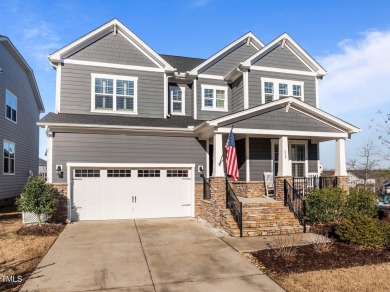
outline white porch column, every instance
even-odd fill
[[[246,165],[246,181],[249,182],[250,180],[250,151],[249,140],[249,136],[246,136],[245,139],[245,147]]]
[[[345,147],[345,139],[337,139],[336,142],[336,152],[335,171],[335,176],[347,176],[346,164]]]
[[[222,157],[223,153],[222,136],[222,134],[215,134],[213,139],[214,145],[213,152],[214,150],[213,157],[213,176],[218,176],[220,177],[225,176],[224,169],[224,162]]]
[[[282,136],[284,137],[279,138],[279,146],[278,167],[278,172],[277,176],[291,176],[292,174],[291,167],[291,163],[289,157],[288,143],[288,139],[286,136]]]
[[[210,161],[209,156],[210,146],[209,148],[210,143],[209,138],[207,138],[206,143],[206,169],[204,171],[204,176],[205,178],[209,178],[210,168]]]

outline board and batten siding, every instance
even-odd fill
[[[249,106],[252,107],[256,106],[261,105],[262,90],[261,86],[261,77],[270,78],[281,79],[304,82],[304,102],[315,107],[316,105],[316,81],[314,76],[300,75],[296,74],[292,74],[273,72],[260,71],[256,70],[251,70],[248,75],[249,83],[248,93],[249,97]]]
[[[239,111],[244,110],[244,106],[243,87],[243,77],[242,75],[234,81],[231,85],[232,97],[232,112],[234,113]]]
[[[155,118],[163,118],[164,110],[164,74],[160,72],[155,72],[132,70],[80,65],[69,64],[65,63],[61,70],[62,74],[61,81],[61,101],[60,112],[64,113],[85,114],[94,114],[91,110],[91,103],[92,99],[91,94],[92,73],[112,75],[120,75],[128,77],[138,77],[138,88],[137,92],[138,114],[139,117]],[[117,115],[113,112],[108,115]]]
[[[226,55],[221,57],[217,62],[213,63],[208,67],[207,67],[199,73],[214,75],[224,76],[241,62],[245,61],[248,58],[254,54],[258,51],[252,44],[246,45],[248,44],[244,43],[236,49],[230,53]]]
[[[201,180],[197,169],[199,165],[206,167],[206,162],[205,141],[200,141],[193,137],[163,136],[158,136],[114,134],[80,133],[55,133],[53,140],[53,171],[52,175],[54,183],[67,183],[67,173],[66,166],[67,162],[102,163],[172,163],[195,164],[195,176],[196,180]],[[62,165],[64,170],[64,177],[61,179],[55,174],[55,165]]]
[[[232,93],[231,86],[227,84],[226,83],[225,81],[212,79],[199,78],[197,84],[197,118],[200,120],[210,120],[215,119],[219,117],[227,115],[231,113],[232,113]],[[202,85],[212,85],[225,86],[228,90],[227,94],[228,104],[228,111],[218,111],[206,110],[202,110]]]
[[[0,74],[0,98],[1,102],[0,111],[0,144],[1,148],[0,171],[0,199],[9,198],[19,196],[29,176],[30,169],[34,175],[38,175],[39,163],[39,129],[36,124],[39,119],[39,109],[34,96],[33,89],[29,81],[27,73],[15,59],[4,45],[0,42],[0,66],[3,70]],[[7,175],[3,174],[4,167],[3,154],[3,141],[4,139],[15,143],[15,175]],[[5,118],[6,89],[17,97],[17,124]]]
[[[285,46],[284,48],[280,45],[274,49],[257,61],[253,65],[257,66],[270,67],[284,69],[296,70],[303,71],[311,71],[299,58],[294,55],[290,49]]]
[[[126,39],[120,32],[115,35],[111,32],[93,43],[70,56],[69,59],[76,60],[88,61],[128,65],[152,67],[157,68],[158,66],[153,62],[143,53]]]

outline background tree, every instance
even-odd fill
[[[384,114],[380,111],[378,111],[377,114],[378,116],[374,119],[371,120],[371,125],[368,127],[374,130],[378,136],[378,139],[382,146],[381,148],[382,148],[380,152],[381,157],[386,160],[390,160],[390,113]]]
[[[36,176],[36,177],[29,178],[22,192],[22,196],[17,199],[18,209],[19,211],[26,212],[34,213],[37,217],[39,226],[41,226],[41,216],[44,214],[50,215],[55,212],[58,199],[54,196],[52,186],[47,183],[43,177]]]

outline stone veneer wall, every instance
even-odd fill
[[[291,185],[292,183],[292,176],[279,176],[275,177],[275,196],[276,200],[280,201],[284,201],[284,179],[288,179],[287,180]]]
[[[235,193],[238,196],[248,198],[257,198],[266,195],[265,190],[265,186],[264,181],[253,181],[251,182],[238,182],[232,183]]]
[[[349,194],[349,177],[347,176],[338,176],[337,179],[337,186],[342,189],[348,192]]]
[[[50,220],[52,222],[59,223],[63,223],[67,222],[68,208],[67,209],[68,204],[67,191],[67,184],[52,184],[52,186],[54,190],[54,194],[58,199],[57,209],[55,213],[53,215]]]

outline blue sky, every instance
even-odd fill
[[[54,111],[55,89],[55,72],[51,67],[47,59],[47,55],[112,19],[117,18],[155,50],[159,53],[207,58],[248,31],[255,33],[264,43],[268,43],[285,31],[289,34],[329,72],[320,83],[320,105],[322,109],[362,128],[363,132],[353,136],[347,143],[347,160],[357,155],[357,149],[378,135],[367,128],[372,118],[380,119],[377,110],[390,112],[390,98],[384,85],[390,81],[390,20],[388,16],[390,9],[390,1],[282,1],[235,1],[221,0],[137,1],[35,1],[0,0],[0,34],[7,35],[19,50],[34,70],[36,77],[47,112]],[[321,145],[321,160],[327,169],[334,167],[335,142],[328,142]],[[43,159],[46,148],[46,138],[42,130],[41,136],[40,155]],[[389,167],[390,162],[383,162],[382,167]]]

